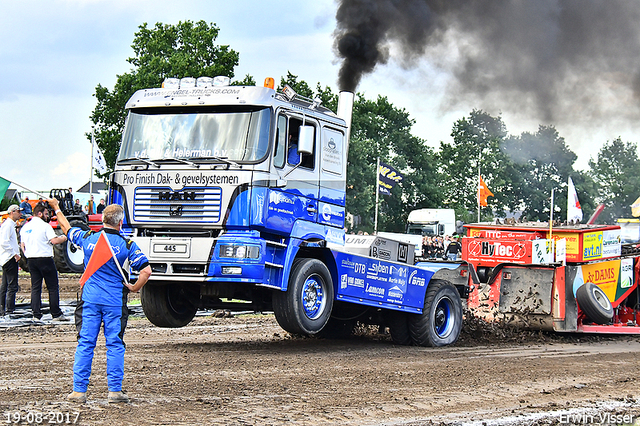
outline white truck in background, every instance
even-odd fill
[[[407,234],[421,235],[425,236],[452,235],[456,232],[456,221],[454,209],[419,209],[410,212],[407,221]]]

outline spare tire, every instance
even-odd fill
[[[595,323],[600,325],[609,323],[613,318],[613,314],[614,314],[612,305],[604,291],[594,284],[589,282],[588,282],[579,287],[576,293],[576,299],[581,310],[587,317],[589,319]]]
[[[77,246],[69,241],[65,241],[64,243],[54,245],[54,259],[58,272],[63,272],[82,273],[84,270],[84,256],[82,248]],[[70,223],[71,227],[76,227],[86,231],[90,230],[89,226],[84,222],[77,220]],[[62,233],[62,229],[56,229],[56,234],[61,235]]]

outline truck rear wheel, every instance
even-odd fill
[[[580,286],[576,292],[576,299],[581,309],[588,318],[595,323],[600,325],[609,323],[613,317],[613,309],[611,303],[603,290],[593,283],[588,282],[581,286]]]
[[[327,267],[319,260],[307,258],[294,260],[291,272],[287,291],[277,291],[273,293],[273,308],[276,319],[281,327],[292,334],[315,335],[327,324],[331,314],[333,303],[333,285],[330,273]]]
[[[84,255],[82,247],[77,246],[68,240],[63,243],[54,245],[54,259],[58,272],[63,272],[82,273],[84,270]],[[70,222],[70,227],[76,227],[86,231],[90,230],[89,226],[84,222],[80,221],[74,221]],[[61,229],[57,228],[55,231],[57,235],[61,235],[63,233]]]
[[[186,285],[173,283],[169,284],[153,284],[149,283],[142,288],[141,293],[141,302],[145,315],[150,322],[159,327],[172,328],[182,327],[188,324],[194,317],[197,311],[197,307],[189,299]]]
[[[462,308],[459,293],[453,285],[445,281],[435,280],[428,285],[422,314],[409,315],[409,329],[413,343],[419,346],[429,346],[438,347],[456,343],[462,327]]]

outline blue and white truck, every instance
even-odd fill
[[[287,86],[281,93],[273,89],[273,79],[265,79],[265,87],[229,86],[229,78],[167,79],[162,87],[137,91],[127,103],[128,115],[116,166],[110,183],[110,201],[125,206],[125,232],[147,253],[154,274],[140,295],[146,318],[159,327],[181,327],[191,322],[198,309],[239,308],[274,312],[280,327],[293,334],[339,336],[349,334],[357,321],[388,327],[395,343],[440,346],[456,342],[462,326],[461,298],[467,295],[464,264],[413,264],[413,246],[380,237],[345,235],[346,175],[353,93],[341,92],[337,114],[319,104],[319,100],[304,99]]]

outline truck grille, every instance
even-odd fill
[[[222,190],[218,187],[196,188],[186,188],[177,192],[168,187],[164,188],[152,187],[153,188],[137,187],[135,191],[133,212],[134,220],[140,222],[164,222],[169,221],[183,223],[215,223],[220,221],[222,198]]]

